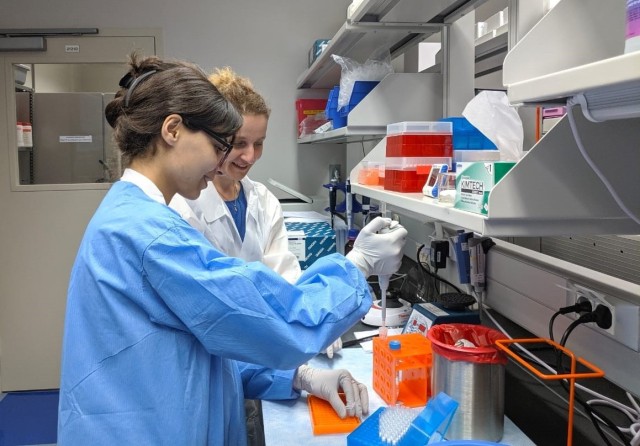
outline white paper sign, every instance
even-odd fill
[[[289,251],[293,253],[297,257],[298,261],[306,261],[306,236],[303,230],[298,231],[287,231]]]
[[[72,136],[59,136],[59,142],[62,143],[91,143],[93,142],[92,135],[74,135]]]

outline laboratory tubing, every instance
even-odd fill
[[[625,53],[629,53],[640,50],[640,0],[626,0],[626,28]]]

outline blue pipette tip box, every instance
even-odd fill
[[[459,405],[456,401],[443,392],[439,394],[429,400],[426,406],[413,421],[405,435],[398,441],[397,446],[408,446],[427,443],[432,440],[440,440],[445,438],[446,432]],[[387,444],[380,439],[379,430],[379,422],[381,414],[388,408],[382,407],[365,419],[359,427],[347,436],[347,446],[381,446]]]

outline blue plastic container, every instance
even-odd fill
[[[363,98],[373,90],[379,83],[379,81],[355,81],[354,83],[352,92],[350,98],[349,103],[338,111],[340,115],[346,118],[350,111],[357,105],[361,102]]]
[[[458,407],[458,403],[445,394],[441,392],[429,400],[427,405],[411,423],[407,430],[395,444],[399,446],[405,446],[426,445],[430,440],[443,438]],[[390,444],[381,439],[379,434],[380,420],[381,415],[388,408],[382,407],[367,418],[352,432],[347,437],[347,446],[384,446]]]
[[[346,126],[347,120],[346,115],[342,117],[337,110],[337,106],[339,93],[339,86],[334,86],[330,92],[329,95],[325,111],[325,115],[327,119],[332,121],[333,130],[339,128]]]
[[[453,150],[497,150],[496,145],[474,126],[464,117],[450,117],[439,120],[452,123],[453,137]]]

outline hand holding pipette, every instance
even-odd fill
[[[371,275],[384,276],[390,276],[400,268],[402,261],[404,244],[406,240],[407,232],[404,227],[388,218],[377,217],[363,228],[354,242],[353,249],[345,256],[367,277]],[[389,229],[393,226],[393,231]],[[388,230],[383,232],[384,228]]]
[[[381,291],[382,307],[382,326],[380,330],[380,336],[385,338],[387,333],[386,320],[386,293],[391,275],[399,269],[402,263],[403,249],[406,239],[407,233],[406,229],[396,221],[386,218],[378,217],[362,229],[355,241],[353,249],[345,256],[361,270],[366,277],[377,274]]]

